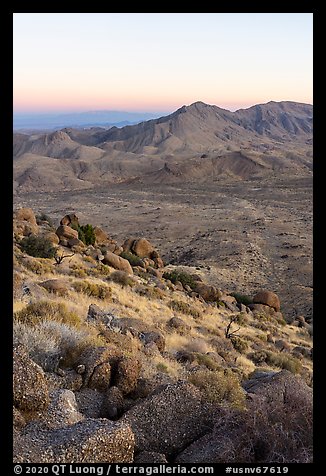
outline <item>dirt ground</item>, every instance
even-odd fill
[[[204,273],[207,280],[223,289],[252,295],[259,289],[263,288],[278,292],[284,313],[289,319],[297,314],[312,316],[312,178],[282,177],[261,180],[218,182],[212,184],[174,185],[113,185],[104,189],[48,193],[37,192],[14,196],[14,207],[29,206],[37,213],[44,212],[57,222],[67,213],[75,211],[81,224],[90,223],[100,226],[121,244],[129,236],[144,236],[154,244],[168,263],[195,266]]]

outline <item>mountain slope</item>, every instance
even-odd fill
[[[197,101],[189,106],[183,106],[172,114],[131,126],[120,128],[114,127],[108,130],[97,128],[79,130],[68,128],[49,134],[14,134],[14,162],[15,178],[20,185],[18,189],[24,190],[26,181],[17,178],[17,161],[19,157],[19,177],[25,176],[24,163],[28,170],[32,154],[35,159],[33,167],[37,169],[38,164],[48,176],[53,188],[56,183],[54,176],[58,178],[58,166],[48,161],[45,169],[39,156],[64,160],[62,170],[66,177],[57,181],[58,188],[76,186],[76,179],[88,181],[81,186],[89,186],[135,180],[143,182],[173,183],[192,180],[203,182],[215,180],[224,175],[238,179],[247,179],[254,175],[273,173],[311,174],[312,166],[312,121],[313,111],[311,105],[292,102],[272,102],[233,112]],[[46,177],[41,181],[37,181],[37,171],[29,181],[30,186],[41,187],[46,190]],[[81,161],[79,165],[67,165],[67,159],[72,162]],[[67,177],[67,166],[69,167],[68,177],[76,175],[71,182]]]

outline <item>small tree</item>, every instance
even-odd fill
[[[238,318],[237,315],[234,315],[230,317],[230,320],[225,330],[225,336],[226,338],[230,338],[234,337],[236,333],[240,330],[240,327],[231,332],[231,327],[233,323],[237,321]]]

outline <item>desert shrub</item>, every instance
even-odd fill
[[[219,446],[224,449],[218,452],[213,461],[217,463],[244,463],[311,463],[313,456],[312,450],[313,440],[313,429],[312,406],[299,394],[292,392],[291,397],[282,402],[276,401],[272,403],[259,400],[249,405],[248,411],[231,410],[226,408],[221,409],[214,419],[215,428],[213,434],[213,441],[219,442]]]
[[[21,310],[14,313],[14,321],[29,325],[36,325],[46,320],[52,320],[64,324],[68,324],[72,326],[79,327],[81,324],[81,319],[77,313],[70,311],[64,303],[45,300],[37,301],[29,304]]]
[[[51,217],[50,217],[44,213],[40,213],[42,214],[36,215],[36,221],[39,226],[42,222],[47,222],[50,226],[52,228],[56,227],[55,226],[54,222]]]
[[[44,368],[44,370],[55,370],[48,368],[49,362],[53,361],[52,357],[61,357],[60,366],[65,367],[72,367],[75,365],[83,351],[89,347],[97,347],[105,345],[105,340],[96,334],[98,332],[91,328],[83,328],[79,329],[70,325],[58,322],[44,320],[37,326],[30,326],[16,321],[13,328],[14,344],[19,342],[25,345],[32,359]]]
[[[163,278],[169,280],[175,285],[177,281],[181,282],[183,286],[187,285],[191,287],[193,290],[195,287],[195,281],[193,277],[189,274],[185,272],[176,270],[172,270],[171,272],[166,272],[163,274]]]
[[[127,273],[123,271],[118,270],[113,272],[106,278],[109,280],[121,285],[123,287],[129,286],[132,287],[135,283],[133,279]]]
[[[218,370],[220,367],[214,359],[208,355],[207,354],[195,353],[195,356],[197,361],[199,365],[203,365],[209,369],[210,370],[215,371],[213,370]]]
[[[197,387],[199,388],[202,393],[203,397],[207,402],[239,408],[244,408],[245,394],[241,386],[238,377],[233,372],[227,369],[223,371],[200,370],[194,373],[189,377],[189,381]]]
[[[247,314],[243,312],[241,312],[236,316],[235,323],[241,326],[246,326],[248,324],[249,320]]]
[[[35,259],[27,257],[20,257],[19,256],[18,261],[24,268],[33,273],[38,275],[42,275],[48,273],[50,273],[54,271],[52,264],[49,263],[45,261],[46,262],[41,262]]]
[[[138,266],[143,267],[144,263],[143,263],[142,259],[135,255],[129,252],[123,252],[119,254],[121,255],[120,256],[125,259],[128,260],[131,266]]]
[[[237,301],[239,303],[241,303],[247,306],[250,304],[254,303],[253,302],[252,297],[251,299],[248,295],[237,293],[238,292],[234,292],[229,294],[234,297]]]
[[[91,224],[87,224],[85,225],[72,225],[71,227],[77,231],[79,240],[80,240],[86,245],[94,245],[96,240],[95,231],[94,233],[94,228]]]
[[[281,369],[285,369],[295,374],[300,372],[302,368],[301,362],[296,358],[286,354],[273,352],[268,350],[258,351],[251,354],[248,356],[257,364],[265,363],[268,365],[281,368]]]
[[[159,288],[155,286],[137,286],[139,287],[135,288],[135,292],[141,296],[145,296],[150,299],[158,299],[162,300],[165,296],[165,295],[164,291]]]
[[[53,258],[56,252],[56,249],[51,242],[46,238],[41,236],[32,235],[23,238],[20,242],[20,244],[22,251],[33,257],[46,258]]]
[[[235,350],[237,350],[240,354],[245,353],[248,349],[248,343],[243,339],[237,336],[233,336],[232,338],[231,336],[231,342]]]
[[[207,343],[204,339],[198,338],[192,338],[192,339],[188,341],[184,347],[186,351],[193,352],[202,354],[206,354],[209,350],[208,344]]]
[[[80,292],[88,296],[98,298],[103,300],[108,298],[111,297],[112,291],[111,293],[111,288],[104,284],[91,283],[91,282],[84,280],[86,281],[77,281],[72,284],[72,285],[76,292]]]
[[[84,267],[77,264],[76,263],[72,263],[69,267],[69,274],[75,277],[79,278],[83,278],[87,277],[87,273]]]
[[[168,304],[168,306],[172,309],[177,312],[180,312],[187,315],[190,315],[196,319],[201,317],[201,313],[193,306],[185,302],[177,300],[171,300]]]

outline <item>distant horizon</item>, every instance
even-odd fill
[[[313,105],[313,102],[308,102],[284,99],[280,100],[267,100],[263,102],[246,105],[231,106],[206,102],[199,99],[188,104],[181,104],[175,107],[175,109],[162,111],[156,110],[137,109],[127,108],[116,108],[112,109],[108,108],[98,109],[90,109],[86,110],[81,108],[76,109],[58,110],[35,111],[31,110],[25,111],[13,111],[14,116],[49,116],[62,115],[85,114],[109,112],[125,113],[146,114],[161,114],[168,115],[174,112],[184,106],[189,106],[198,102],[202,102],[209,105],[216,106],[220,108],[225,109],[231,112],[235,112],[240,109],[246,109],[258,105],[267,104],[271,102],[281,103],[282,102],[292,102]]]

